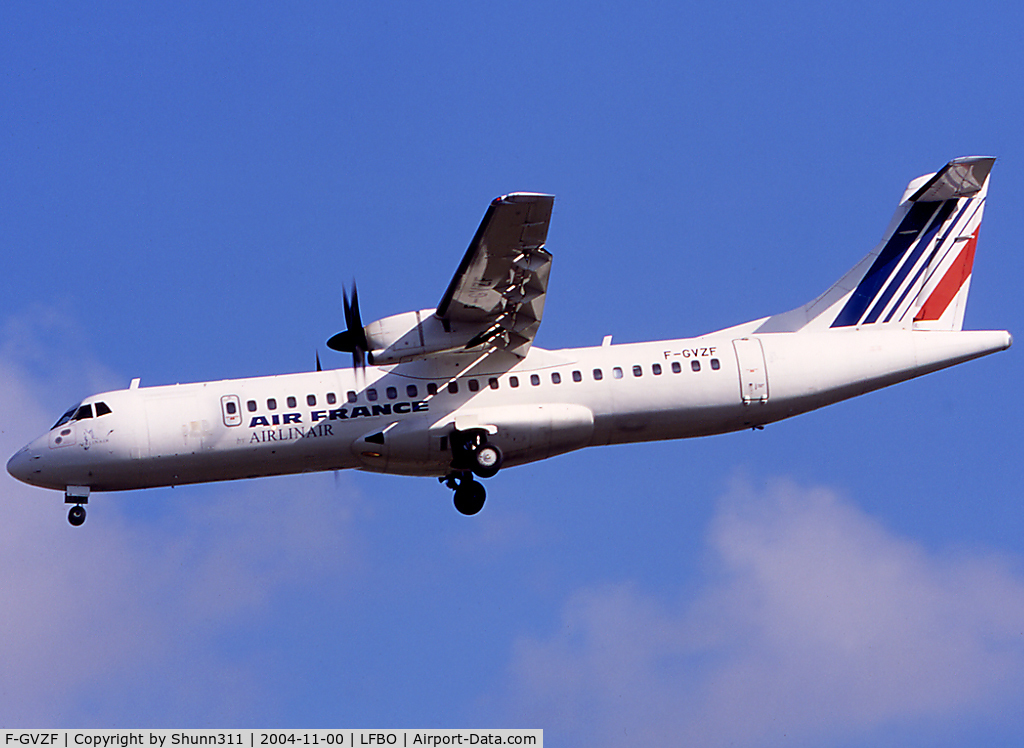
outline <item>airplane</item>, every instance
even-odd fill
[[[437,308],[406,312],[363,325],[355,286],[342,292],[346,329],[328,340],[331,349],[352,354],[353,366],[322,371],[318,353],[316,371],[275,376],[146,387],[135,378],[127,389],[96,394],[69,408],[49,431],[17,452],[6,465],[11,476],[31,485],[64,491],[70,524],[82,525],[90,493],[347,469],[436,477],[454,491],[454,507],[465,516],[478,513],[485,503],[484,480],[505,469],[591,446],[696,437],[762,427],[767,424],[1008,348],[1013,341],[1008,331],[963,331],[963,320],[993,157],[961,157],[909,183],[881,242],[822,295],[795,309],[692,338],[613,345],[607,335],[600,346],[547,350],[532,345],[542,318],[552,257],[545,247],[554,197],[520,191],[493,200]]]

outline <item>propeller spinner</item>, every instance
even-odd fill
[[[332,336],[327,342],[327,346],[335,351],[353,353],[353,368],[364,368],[366,364],[366,357],[369,347],[365,331],[361,319],[356,285],[353,280],[351,302],[347,293],[343,287],[343,294],[344,316],[347,329]]]

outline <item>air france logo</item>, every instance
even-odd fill
[[[427,401],[414,401],[379,404],[327,410],[318,410],[310,412],[309,419],[312,424],[322,421],[349,420],[366,417],[375,417],[383,415],[402,415],[428,411],[429,405]],[[252,416],[249,428],[299,424],[303,424],[302,413],[293,412],[291,413]]]
[[[298,412],[253,416],[248,427],[257,430],[250,435],[249,443],[278,442],[329,436],[334,436],[333,421],[388,415],[403,415],[425,411],[429,409],[427,401],[390,403],[311,411],[309,415],[309,421],[312,425],[307,426],[303,421],[303,414]]]

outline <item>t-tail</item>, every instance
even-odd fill
[[[937,173],[918,177],[909,184],[881,243],[819,298],[797,309],[768,318],[755,332],[788,332],[883,326],[900,329],[961,331],[980,224],[982,219],[993,157],[972,156],[952,160]]]

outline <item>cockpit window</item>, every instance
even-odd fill
[[[59,427],[70,421],[80,406],[77,404],[64,413],[61,417],[54,425],[51,430]]]
[[[113,411],[103,402],[101,401],[94,404],[78,404],[66,411],[50,430],[55,429],[69,422],[94,417],[94,406],[95,408],[95,417],[105,416]]]

